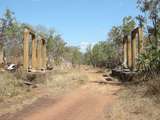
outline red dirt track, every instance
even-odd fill
[[[102,73],[90,72],[86,72],[86,73],[89,77],[89,82],[85,85],[72,91],[72,92],[65,95],[59,98],[52,98],[48,96],[38,101],[32,105],[19,112],[15,113],[17,114],[2,117],[0,120],[106,120],[105,115],[106,117],[106,111],[110,109],[111,109],[112,106],[116,99],[115,93],[119,90],[120,87],[116,85],[106,84],[105,85],[106,82],[102,76]]]

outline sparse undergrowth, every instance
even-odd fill
[[[44,74],[27,74],[21,71],[16,72],[18,73],[11,74],[13,73],[4,72],[0,73],[0,82],[1,80],[0,89],[0,95],[1,101],[3,97],[13,97],[23,93],[29,91],[30,87],[24,84],[24,82],[30,82],[34,84],[40,85],[44,85],[44,86],[49,88],[53,90],[53,91],[57,91],[63,89],[63,90],[66,89],[81,85],[82,84],[84,84],[87,80],[89,78],[82,73],[80,73],[78,69],[72,69],[68,70],[58,70],[52,71],[48,73]]]
[[[55,71],[51,73],[48,73],[50,74],[46,76],[48,76],[46,80],[46,84],[47,88],[49,88],[50,91],[56,93],[61,94],[59,93],[60,91],[62,93],[68,91],[66,90],[70,90],[84,84],[88,81],[88,77],[83,73],[79,73],[81,72],[77,69],[72,69],[68,70],[65,70]]]
[[[11,73],[6,71],[5,72],[1,72],[0,75],[1,76],[0,79],[1,84],[0,85],[0,98],[1,102],[2,102],[7,99],[12,99],[10,98],[15,97],[19,95],[25,95],[28,91],[29,93],[34,86],[33,85],[43,83],[42,81],[44,81],[45,77],[44,75],[27,74],[26,72],[19,71],[15,73]],[[28,85],[24,83],[27,82],[31,84],[31,85]]]
[[[27,74],[21,71],[17,71],[19,72],[13,74],[13,73],[4,72],[0,73],[0,82],[1,80],[0,89],[0,116],[6,113],[10,112],[14,112],[17,110],[18,110],[22,109],[23,105],[30,104],[39,98],[44,96],[46,94],[50,94],[54,96],[59,95],[61,95],[68,91],[78,87],[83,84],[85,84],[88,80],[87,76],[83,73],[80,73],[79,69],[73,69],[59,70],[60,69],[52,71],[51,71],[45,74],[40,74],[36,75],[32,74]],[[27,81],[32,83],[38,87],[34,87],[29,85],[25,85],[23,81]]]
[[[2,72],[4,73],[0,73],[0,77],[1,75],[0,80],[1,84],[0,85],[0,97],[1,101],[4,97],[12,97],[17,95],[23,92],[24,91],[23,87],[24,87],[21,79],[17,79],[13,74],[6,72]]]
[[[130,83],[128,84],[117,94],[119,98],[115,105],[114,104],[112,109],[109,113],[108,112],[106,117],[107,119],[108,120],[159,120],[160,118],[160,108],[159,101],[160,95],[158,85],[159,87],[160,83],[159,81],[155,81],[155,79],[153,80],[145,81],[141,83],[135,84]]]

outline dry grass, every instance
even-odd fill
[[[50,91],[56,93],[54,94],[58,94],[63,93],[78,87],[84,84],[88,81],[88,77],[83,73],[80,72],[79,69],[71,69],[69,70],[62,70],[54,71],[50,73],[49,74],[47,79],[46,80],[46,87],[49,88]]]
[[[21,71],[19,71],[16,73],[10,73],[6,72],[0,73],[0,82],[1,80],[0,89],[0,116],[6,113],[11,112],[16,112],[18,109],[18,111],[22,109],[24,105],[30,104],[37,100],[37,99],[49,94],[53,96],[61,95],[82,85],[83,84],[85,84],[88,80],[87,76],[82,73],[80,73],[79,69],[75,69],[65,70],[64,70],[59,69],[55,70],[45,74],[40,74],[36,75],[32,74],[27,74]],[[31,86],[24,85],[24,81],[28,81],[33,83],[37,85],[37,88],[34,88]]]
[[[1,84],[0,85],[0,95],[1,101],[3,97],[12,97],[17,95],[23,92],[23,86],[22,81],[21,79],[17,79],[13,74],[7,72],[4,72],[0,73],[1,78],[0,76],[0,79]]]
[[[0,82],[1,80],[0,89],[0,97],[1,101],[3,98],[9,97],[10,98],[21,94],[25,94],[25,92],[28,92],[32,90],[30,86],[24,85],[24,81],[27,81],[42,87],[43,86],[45,86],[45,88],[49,88],[49,90],[58,92],[60,91],[64,91],[68,89],[71,89],[80,85],[84,84],[88,79],[86,75],[83,74],[85,73],[80,73],[79,69],[62,70],[58,69],[59,70],[51,71],[50,73],[44,74],[27,74],[20,71],[14,74],[6,72],[4,72],[0,73]]]
[[[31,97],[31,93],[29,92],[31,88],[30,88],[27,86],[23,84],[23,80],[19,78],[18,80],[17,78],[14,74],[6,72],[1,72],[0,75],[0,83],[1,81],[0,86],[0,115],[10,112],[13,112],[17,110],[17,109],[21,109],[22,108],[22,104],[27,103],[29,102],[26,102],[28,98],[33,99],[35,98],[33,97]]]
[[[134,78],[134,81],[124,84],[124,89],[122,90],[117,94],[119,98],[116,103],[113,107],[112,110],[106,115],[107,120],[160,120],[160,78],[160,74],[158,73],[155,74],[142,74]]]
[[[33,86],[31,86],[24,84],[24,81],[27,81],[32,83],[35,84],[44,83],[41,81],[44,81],[45,77],[44,75],[27,74],[25,73],[27,72],[23,72],[19,70],[18,72],[14,73],[6,72],[8,71],[2,72],[0,74],[0,83],[1,81],[0,88],[0,101],[1,99],[0,103],[1,101],[2,103],[4,98],[6,100],[7,98],[10,99],[13,97],[20,95],[27,94],[25,93],[30,92]]]
[[[139,86],[133,85],[125,87],[119,94],[118,93],[119,98],[116,103],[113,107],[111,111],[108,113],[107,114],[107,120],[160,120],[160,104],[155,102],[155,98],[154,100],[153,97],[146,96],[146,91],[147,93],[148,87],[144,84],[142,85],[137,85]]]

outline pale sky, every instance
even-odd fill
[[[2,16],[3,13],[6,8],[8,8],[15,12],[16,17],[19,22],[23,22],[28,23],[34,25],[43,25],[52,28],[52,27],[56,29],[62,36],[67,43],[71,45],[81,46],[83,50],[88,44],[95,43],[99,41],[106,40],[107,36],[107,32],[115,25],[120,25],[122,22],[122,18],[129,15],[134,17],[138,15],[138,9],[136,9],[136,4],[137,0],[0,0],[0,15]]]

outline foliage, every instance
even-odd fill
[[[134,20],[133,20],[131,16],[127,16],[123,18],[122,30],[124,37],[126,35],[130,35],[130,32],[134,29],[136,24]]]
[[[160,67],[160,49],[158,50],[156,50],[156,47],[152,45],[149,45],[146,49],[144,53],[140,54],[140,56],[138,58],[138,63],[140,67],[141,65],[141,69],[144,71],[148,71],[146,72],[153,71],[158,71]]]
[[[157,47],[155,48],[158,48],[158,40],[160,36],[159,37],[160,33],[159,29],[160,25],[159,23],[160,17],[160,1],[158,0],[138,0],[137,3],[139,9],[145,14],[144,17],[146,20],[147,22],[147,20],[149,21],[145,24],[150,25],[151,22],[152,24],[152,26],[148,28],[149,33],[153,35],[154,36],[154,40],[152,44],[153,44]]]
[[[127,16],[123,18],[122,25],[118,26],[113,26],[111,30],[108,34],[108,38],[109,36],[108,40],[113,42],[118,49],[119,45],[121,48],[123,41],[123,36],[130,35],[130,32],[134,29],[136,24],[132,17],[131,16]]]
[[[71,46],[67,46],[65,50],[65,53],[64,58],[69,61],[71,61],[71,62],[74,67],[76,64],[80,65],[78,64],[82,64],[83,56],[83,54],[81,53],[79,48],[77,47]]]
[[[41,34],[43,36],[47,39],[47,52],[49,60],[48,63],[51,63],[53,60],[56,65],[62,64],[60,63],[66,60],[63,59],[67,59],[70,61],[69,62],[78,64],[81,63],[82,54],[78,48],[74,47],[70,47],[69,53],[67,53],[68,47],[60,34],[56,32],[54,28],[48,28],[42,25],[33,26],[29,24],[25,23],[21,23],[17,22],[14,12],[8,9],[7,8],[2,18],[0,18],[0,33],[2,33],[3,37],[4,38],[0,39],[4,41],[0,41],[1,44],[2,42],[4,49],[5,47],[5,54],[10,57],[13,56],[16,58],[20,56],[22,56],[23,51],[22,46],[23,48],[23,31],[25,27],[29,27],[30,28],[34,30],[32,31],[36,31],[37,34]],[[8,58],[8,60],[11,60],[11,58]],[[68,59],[69,58],[70,55],[71,59]]]
[[[75,47],[73,47],[72,50],[73,50],[72,53],[72,63],[73,65],[78,64],[79,64],[80,66],[81,62],[82,53],[81,53],[79,48]]]
[[[5,54],[5,58],[6,57],[9,59],[6,61],[10,61],[11,58],[8,58],[8,56],[14,56],[15,58],[21,55],[22,55],[22,30],[23,28],[21,24],[17,22],[15,17],[14,12],[10,11],[12,10],[7,9],[6,10],[2,18],[0,18],[0,21],[2,25],[1,28],[1,42],[3,45],[5,52],[4,50]]]
[[[103,66],[116,67],[116,66],[121,64],[122,62],[122,56],[123,40],[123,36],[128,35],[129,35],[133,28],[135,28],[136,23],[135,22],[131,16],[127,16],[123,18],[123,22],[122,25],[117,26],[113,26],[108,35],[107,41],[103,41],[99,42],[92,47],[90,44],[86,50],[86,52],[84,56],[85,58],[85,62],[88,64],[92,64],[93,66],[97,66],[101,67]]]
[[[88,45],[86,49],[86,51],[84,55],[84,63],[90,65],[94,65],[92,57],[92,46],[90,45]]]
[[[109,33],[108,34],[108,41],[109,41],[113,42],[116,48],[118,48],[119,45],[122,45],[123,39],[122,38],[123,36],[122,31],[122,27],[120,26],[113,26]]]
[[[90,46],[88,46],[87,51],[85,54],[85,60],[87,64],[91,64],[96,67],[97,66],[99,67],[106,66],[108,62],[109,63],[111,60],[115,59],[116,54],[116,50],[114,48],[113,44],[109,42],[103,41],[101,41],[99,42],[92,47]]]
[[[141,69],[145,74],[147,76],[146,78],[147,80],[149,76],[150,77],[155,76],[156,73],[157,75],[159,70],[160,64],[160,53],[159,46],[160,30],[160,26],[159,22],[160,18],[160,1],[158,0],[138,0],[137,2],[138,8],[145,14],[143,15],[138,15],[141,16],[141,21],[143,21],[144,28],[146,26],[147,26],[148,34],[145,36],[148,36],[149,44],[147,44],[144,46],[145,48],[143,53],[139,55],[138,60],[138,64],[141,68]],[[145,42],[147,42],[146,40]]]
[[[60,64],[62,60],[63,55],[64,57],[65,48],[65,44],[66,44],[63,40],[60,35],[50,35],[47,41],[47,44],[48,56],[53,59],[56,64]]]

